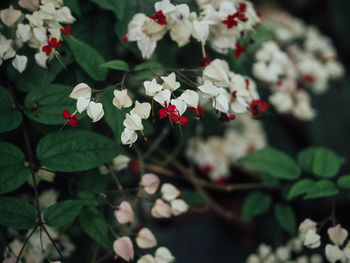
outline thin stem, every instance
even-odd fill
[[[40,225],[36,225],[35,227],[30,233],[26,239],[16,259],[16,263],[18,263],[20,261],[21,255],[22,255],[25,248],[29,240],[39,226]]]
[[[165,126],[161,132],[161,134],[156,138],[152,144],[144,154],[143,157],[144,161],[149,156],[157,149],[161,142],[165,139],[169,132],[169,127],[167,126]]]
[[[63,259],[63,256],[60,250],[57,246],[56,244],[49,233],[48,232],[45,226],[43,224],[41,227],[49,238],[54,247],[58,253],[61,259],[62,257]]]
[[[124,189],[118,178],[113,169],[111,165],[109,164],[107,164],[109,169],[109,171],[115,182],[118,188],[121,193],[124,200],[126,200],[126,195],[124,191]]]
[[[135,144],[135,150],[137,155],[138,161],[138,165],[140,170],[140,174],[143,175],[145,172],[144,168],[145,168],[143,159],[142,154],[138,147]],[[138,204],[143,188],[142,188],[139,183],[139,188],[138,190],[132,206],[133,208],[133,210],[135,210]],[[141,176],[140,178],[140,184],[141,182]]]

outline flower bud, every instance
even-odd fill
[[[150,173],[146,173],[148,174],[144,174],[141,179],[141,184],[144,188],[144,191],[147,193],[152,195],[152,194],[156,193],[157,190],[159,186],[160,181],[158,176],[154,174]]]
[[[152,216],[156,218],[170,218],[171,216],[171,210],[170,206],[161,199],[157,199],[154,206],[152,207],[151,212]]]
[[[134,213],[131,206],[128,202],[124,201],[120,204],[119,209],[120,210],[115,211],[114,215],[119,223],[124,224],[128,223],[132,223],[134,220]]]
[[[171,201],[175,199],[180,195],[180,191],[173,185],[168,183],[164,183],[161,188],[162,198],[167,201]]]
[[[343,227],[342,229],[340,224],[337,225],[333,227],[328,228],[327,232],[329,237],[334,244],[337,245],[341,246],[344,242],[346,239],[348,235],[348,231],[345,229]]]
[[[151,231],[147,228],[142,228],[139,232],[136,238],[136,242],[138,246],[139,247],[145,249],[152,248],[156,246],[157,245],[157,241],[155,237]]]
[[[128,262],[134,259],[134,250],[132,242],[130,238],[124,236],[114,241],[113,246],[114,251],[116,255],[116,256],[120,256],[123,259]]]

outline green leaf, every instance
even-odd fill
[[[296,233],[296,218],[293,210],[290,206],[281,204],[282,203],[279,203],[275,205],[274,209],[274,213],[277,220],[281,227],[290,234],[293,235]]]
[[[337,181],[337,185],[342,188],[346,189],[350,189],[350,175],[343,175],[339,177]]]
[[[73,222],[76,217],[77,217],[81,210],[82,206],[79,201],[75,200],[67,200],[65,201],[59,202],[54,204],[47,208],[44,212],[44,219],[48,226],[55,227],[61,227],[69,224]]]
[[[335,176],[339,171],[342,164],[344,160],[332,151],[326,148],[322,147],[309,147],[299,153],[297,158],[299,165],[301,169],[307,172],[311,172],[317,176],[321,177],[325,177],[329,178]]]
[[[307,193],[304,197],[304,199],[314,199],[318,198],[325,197],[333,196],[339,193],[339,192],[335,185],[332,181],[324,179],[313,184],[307,192]]]
[[[104,117],[103,117],[112,130],[114,134],[114,138],[118,145],[121,145],[121,133],[123,132],[124,128],[123,122],[125,118],[126,114],[125,108],[120,110],[115,107],[112,102],[114,97],[114,93],[113,95],[114,90],[112,89],[108,89],[102,98],[102,103],[104,107],[104,113],[105,111]]]
[[[93,207],[85,207],[80,214],[79,218],[80,224],[86,234],[88,235],[98,243],[104,247],[109,249],[112,247],[112,243],[113,241],[110,237],[111,235],[108,228],[103,216],[97,208]]]
[[[248,195],[244,201],[242,211],[242,219],[245,221],[252,218],[262,214],[266,212],[269,208],[271,204],[272,200],[271,196],[267,194],[263,193],[259,191],[255,191]]]
[[[289,191],[287,199],[290,200],[296,197],[306,193],[309,189],[314,183],[314,180],[308,179],[301,179],[292,185],[291,189]]]
[[[34,206],[25,201],[24,200],[12,197],[8,197],[2,196],[0,199],[0,225],[12,228],[19,229],[27,230],[35,227],[37,223],[36,222],[38,216],[37,211]]]
[[[144,80],[149,78],[157,73],[162,69],[162,65],[156,62],[146,62],[135,66],[134,70],[137,71],[141,71],[132,75],[137,80]]]
[[[15,129],[21,124],[22,120],[22,114],[17,110],[13,109],[14,103],[13,98],[11,94],[8,90],[1,86],[0,87],[0,133],[7,132]]]
[[[80,190],[77,195],[80,203],[85,206],[98,206],[106,204],[106,195],[103,193],[95,193],[90,190]]]
[[[117,70],[125,71],[127,72],[129,71],[129,67],[127,63],[125,61],[121,60],[111,60],[113,61],[109,61],[99,66],[102,67]]]
[[[72,172],[88,170],[96,167],[114,158],[118,153],[116,144],[113,141],[106,137],[96,133],[88,131],[74,130],[70,129],[61,132],[49,134],[40,140],[36,150],[37,156],[41,163],[43,165],[55,171],[68,172]]]
[[[181,190],[181,194],[184,198],[187,204],[192,205],[203,205],[210,204],[210,199],[209,201],[206,197],[199,193],[195,191],[188,189],[182,188]]]
[[[284,153],[275,149],[271,147],[268,147],[263,149],[254,151],[246,155],[240,159],[238,161],[248,166],[256,169],[264,173],[268,174],[277,178],[288,180],[293,180],[297,179],[300,175],[300,171],[296,164],[295,164],[294,160]]]
[[[81,11],[78,0],[65,0],[64,5],[68,7],[73,13],[74,14],[80,18],[82,17]]]
[[[121,20],[123,20],[125,15],[128,13],[128,7],[130,4],[130,0],[89,0],[99,6],[100,8],[113,11],[118,19]]]
[[[72,113],[75,109],[76,101],[68,97],[71,92],[72,88],[71,87],[59,84],[49,84],[45,89],[41,90],[36,89],[29,92],[25,100],[25,106],[30,109],[25,109],[25,114],[31,119],[35,121],[43,124],[54,125],[64,124],[64,120],[62,116],[62,110],[68,110]]]
[[[76,38],[70,36],[68,37],[64,37],[64,39],[68,45],[71,50],[76,61],[80,66],[93,80],[98,81],[103,81],[106,77],[108,72],[109,71],[105,68],[99,66],[105,62],[103,57],[90,45]]]
[[[25,157],[21,150],[17,147],[13,145],[6,142],[0,142],[0,195],[5,193],[10,192],[18,188],[26,182],[30,172],[28,167],[25,167]]]

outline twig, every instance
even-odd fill
[[[118,188],[121,193],[124,200],[126,200],[126,195],[124,191],[123,187],[114,171],[111,165],[109,164],[107,164],[109,169],[109,171],[115,182]]]
[[[167,126],[165,126],[161,132],[161,133],[153,142],[148,149],[143,155],[143,159],[146,160],[148,156],[150,156],[157,148],[164,139],[165,139],[169,132],[169,127]]]
[[[29,240],[39,226],[38,223],[35,227],[30,233],[27,237],[17,257],[16,258],[16,263],[18,263],[20,260],[22,254]]]
[[[137,146],[138,145],[135,145],[135,149],[138,159],[138,164],[140,172],[141,175],[143,175],[145,171],[144,168],[144,163],[141,151],[139,149]],[[132,206],[133,210],[135,210],[138,204],[143,188],[141,186],[140,188],[140,184],[139,184],[139,188],[138,190]],[[140,178],[140,182],[141,184],[141,177]]]

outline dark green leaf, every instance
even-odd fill
[[[244,201],[242,211],[242,218],[243,220],[247,220],[262,214],[266,212],[269,208],[271,204],[272,200],[271,196],[267,194],[263,193],[259,191],[255,191],[248,195]]]
[[[61,227],[69,224],[73,222],[76,217],[77,217],[81,210],[82,206],[80,202],[75,200],[67,200],[65,201],[59,202],[54,204],[47,208],[44,212],[44,219],[48,226],[55,227]]]
[[[82,171],[92,169],[114,158],[118,152],[118,148],[114,142],[108,138],[99,134],[93,132],[76,130],[69,129],[61,132],[50,134],[41,139],[37,147],[36,151],[38,159],[41,161],[41,164],[55,171],[68,172]]]
[[[302,179],[293,184],[293,185],[289,191],[288,196],[288,200],[290,200],[296,197],[306,193],[309,189],[314,183],[314,181],[310,179]]]
[[[59,84],[49,84],[45,89],[41,90],[36,89],[31,91],[27,96],[25,100],[25,105],[28,109],[25,110],[25,114],[31,119],[37,122],[44,124],[55,125],[64,124],[64,120],[62,116],[62,110],[68,110],[72,113],[75,109],[76,101],[68,97],[71,92],[72,88],[71,87]]]
[[[36,226],[37,215],[37,211],[34,206],[25,201],[24,200],[12,197],[8,197],[2,196],[0,199],[0,224],[4,226],[13,228],[17,229],[21,229],[25,230],[33,228]]]
[[[192,205],[203,205],[210,204],[210,202],[206,197],[199,193],[195,191],[188,189],[182,188],[181,191],[181,193],[185,200],[187,204]]]
[[[304,150],[299,153],[297,158],[300,166],[303,171],[311,172],[317,176],[322,177],[332,177],[336,175],[339,171],[342,164],[344,160],[332,151],[326,148],[322,147],[311,147]]]
[[[88,190],[80,190],[77,195],[78,198],[80,203],[85,206],[98,206],[99,204],[96,194]]]
[[[289,234],[294,235],[296,231],[296,218],[293,210],[290,206],[277,203],[274,208],[274,213],[277,220],[283,229],[289,233]]]
[[[350,175],[343,175],[339,177],[337,181],[337,185],[342,188],[349,189],[350,189]]]
[[[101,214],[97,208],[93,207],[85,207],[80,214],[79,218],[81,226],[83,229],[85,233],[86,233],[93,239],[98,243],[104,247],[109,249],[113,246],[112,245],[113,240],[111,240],[110,235],[110,233],[107,225],[102,214]]]
[[[256,169],[264,173],[268,174],[277,178],[288,180],[293,180],[297,179],[300,175],[300,171],[296,164],[295,164],[294,160],[284,153],[273,148],[269,147],[263,149],[255,151],[246,155],[240,159],[238,161],[248,166]]]
[[[81,17],[82,17],[81,11],[78,0],[65,0],[64,5],[68,7],[73,13],[74,14],[80,18]]]
[[[22,121],[22,115],[19,111],[14,109],[14,103],[13,98],[11,94],[8,90],[3,87],[0,86],[0,133],[7,132],[17,128],[21,123]]]
[[[89,0],[99,6],[100,8],[113,11],[118,19],[121,20],[123,20],[125,15],[128,13],[128,6],[130,6],[130,0]]]
[[[71,50],[76,61],[80,66],[93,80],[98,81],[103,81],[106,77],[108,72],[109,71],[105,68],[99,66],[105,62],[103,57],[92,47],[86,43],[76,38],[72,37],[63,37]]]
[[[146,62],[135,66],[134,70],[137,71],[141,71],[132,75],[137,80],[144,80],[149,78],[157,73],[162,69],[162,65],[156,62]]]
[[[305,194],[304,199],[313,199],[317,198],[333,196],[337,194],[339,192],[335,185],[332,181],[324,179],[325,180],[321,180],[313,184],[309,190],[308,190],[306,196]]]
[[[113,61],[109,61],[99,66],[106,68],[117,70],[126,71],[126,72],[129,71],[129,67],[127,63],[125,61],[121,60],[111,60]]]
[[[0,142],[0,194],[10,192],[16,189],[25,183],[30,173],[29,168],[25,166],[25,157],[21,150],[17,147],[11,144],[4,142]]]

